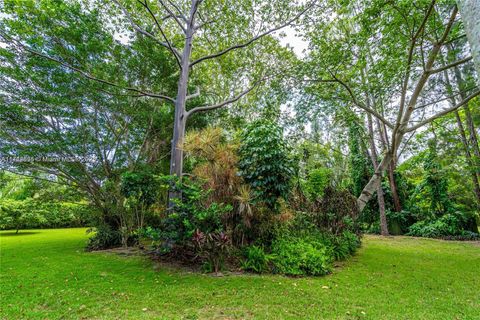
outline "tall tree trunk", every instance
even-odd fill
[[[369,181],[362,191],[361,195],[357,199],[357,203],[359,211],[363,211],[363,210],[370,199],[377,189],[381,182],[382,177],[384,172],[388,166],[392,159],[392,156],[390,152],[387,152],[384,157],[375,170],[374,174]]]
[[[196,0],[192,0],[192,5],[186,31],[185,41],[181,59],[181,68],[177,88],[177,94],[175,102],[174,129],[171,147],[170,174],[175,176],[181,179],[183,172],[183,143],[185,135],[186,123],[186,105],[190,65],[190,61],[194,31],[196,7],[198,3]],[[171,207],[173,199],[177,199],[182,195],[177,192],[170,191],[168,202],[170,207]]]
[[[380,182],[377,188],[377,197],[379,208],[380,222],[381,234],[384,236],[388,236],[389,234],[387,221],[385,211],[385,204],[384,193]],[[368,124],[368,130],[369,134],[371,151],[370,154],[372,163],[375,169],[378,167],[378,159],[377,152],[375,144],[373,127],[372,118],[371,114],[367,114]]]
[[[458,5],[461,16],[463,22],[466,35],[471,48],[472,54],[477,71],[478,75],[480,75],[480,1],[476,0],[457,0]],[[477,78],[479,82],[480,84],[480,78]]]

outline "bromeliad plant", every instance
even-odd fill
[[[192,240],[194,244],[196,253],[197,253],[198,257],[205,261],[204,264],[204,270],[218,273],[224,265],[225,259],[231,247],[231,241],[229,236],[224,231],[205,233],[197,229],[194,233]]]

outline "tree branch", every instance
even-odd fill
[[[480,90],[477,90],[462,101],[455,105],[450,108],[444,110],[431,117],[412,126],[404,130],[405,133],[413,131],[449,113],[456,110],[466,104],[471,100],[476,97],[480,95]]]
[[[194,93],[186,96],[186,100],[189,100],[200,96],[200,88],[198,87],[196,87],[196,89]]]
[[[193,114],[198,112],[211,110],[221,108],[225,106],[233,103],[237,101],[257,87],[260,83],[267,79],[263,78],[255,82],[253,85],[236,96],[217,104],[206,106],[204,106],[196,107],[190,110],[185,113],[185,117],[186,119]]]
[[[159,2],[176,22],[178,26],[182,29],[183,33],[186,34],[186,29],[183,25],[179,19],[176,14],[174,14],[166,4],[162,0],[158,0]],[[174,6],[174,8],[178,11],[181,16],[182,20],[186,23],[187,23],[187,19],[186,18],[178,7],[170,1],[169,2],[170,4]]]
[[[163,29],[160,24],[155,15],[148,5],[147,1],[143,2],[139,1],[141,0],[137,0],[138,2],[144,6],[144,7],[148,12],[154,21],[159,30],[167,45],[167,47],[173,54],[179,67],[182,68],[181,58],[179,53],[178,52],[173,46],[167,37],[163,30]]]
[[[125,16],[126,16],[130,23],[133,29],[139,33],[144,35],[150,38],[156,42],[158,44],[170,50],[177,60],[180,59],[180,54],[176,49],[171,47],[168,43],[164,42],[163,42],[158,39],[151,33],[150,33],[143,29],[134,22],[132,17],[130,13],[128,11],[120,2],[116,0],[112,0],[121,10]]]
[[[329,73],[332,75],[333,79],[321,80],[317,80],[315,81],[326,82],[336,82],[340,84],[346,89],[349,94],[351,98],[353,103],[360,108],[374,116],[374,117],[378,119],[388,127],[392,129],[393,129],[393,125],[386,119],[380,114],[376,111],[370,108],[358,100],[352,90],[348,85],[348,84],[343,81],[337,77],[331,72]]]
[[[317,2],[315,0],[308,4],[305,9],[300,12],[291,19],[286,22],[285,23],[264,32],[259,34],[258,35],[243,43],[232,46],[221,51],[213,54],[202,57],[190,63],[190,67],[191,67],[203,61],[216,58],[228,53],[233,50],[240,49],[248,46],[254,42],[272,33],[290,25],[303,15],[307,11]]]
[[[444,66],[440,67],[441,68],[427,70],[427,73],[431,75],[434,74],[438,73],[443,71],[454,67],[465,63],[471,60],[474,57],[470,56],[466,58],[465,58]]]

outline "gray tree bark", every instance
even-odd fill
[[[477,73],[479,76],[476,81],[480,82],[480,0],[457,0],[458,5],[460,14],[464,24],[464,27],[468,41],[470,45],[474,62],[476,66]]]
[[[195,23],[195,15],[197,10],[198,0],[192,0],[192,5],[188,22],[185,34],[185,41],[180,63],[181,68],[177,88],[177,94],[175,102],[174,129],[171,149],[170,174],[181,178],[183,171],[183,142],[185,134],[186,124],[186,108],[187,92],[189,77],[190,65],[190,61],[192,50],[192,45]]]
[[[388,178],[393,200],[395,212],[401,212],[402,208],[399,194],[398,193],[398,189],[394,174],[396,167],[396,157],[394,157],[390,163],[387,168]],[[389,145],[388,141],[387,130],[385,125],[380,123],[381,122],[376,118],[376,124],[380,131],[380,136],[382,144],[383,150],[387,150]]]
[[[478,168],[480,159],[480,149],[479,147],[477,133],[474,125],[473,118],[471,111],[467,103],[464,107],[466,118],[467,126],[469,134],[470,145],[472,149],[475,156],[474,161],[474,167],[479,180],[480,180],[480,172],[478,172]],[[460,70],[457,66],[454,69],[455,78],[458,89],[459,89],[461,98],[465,99],[466,96],[464,91],[465,87],[464,81]]]

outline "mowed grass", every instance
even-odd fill
[[[478,243],[463,243],[402,237],[388,238],[366,236],[358,254],[329,276],[316,278],[291,278],[267,275],[235,275],[220,277],[177,271],[158,267],[148,259],[140,257],[124,257],[109,253],[88,253],[83,250],[87,237],[84,229],[22,230],[18,236],[6,231],[0,234],[1,248],[1,308],[1,319],[480,319],[480,247]]]

